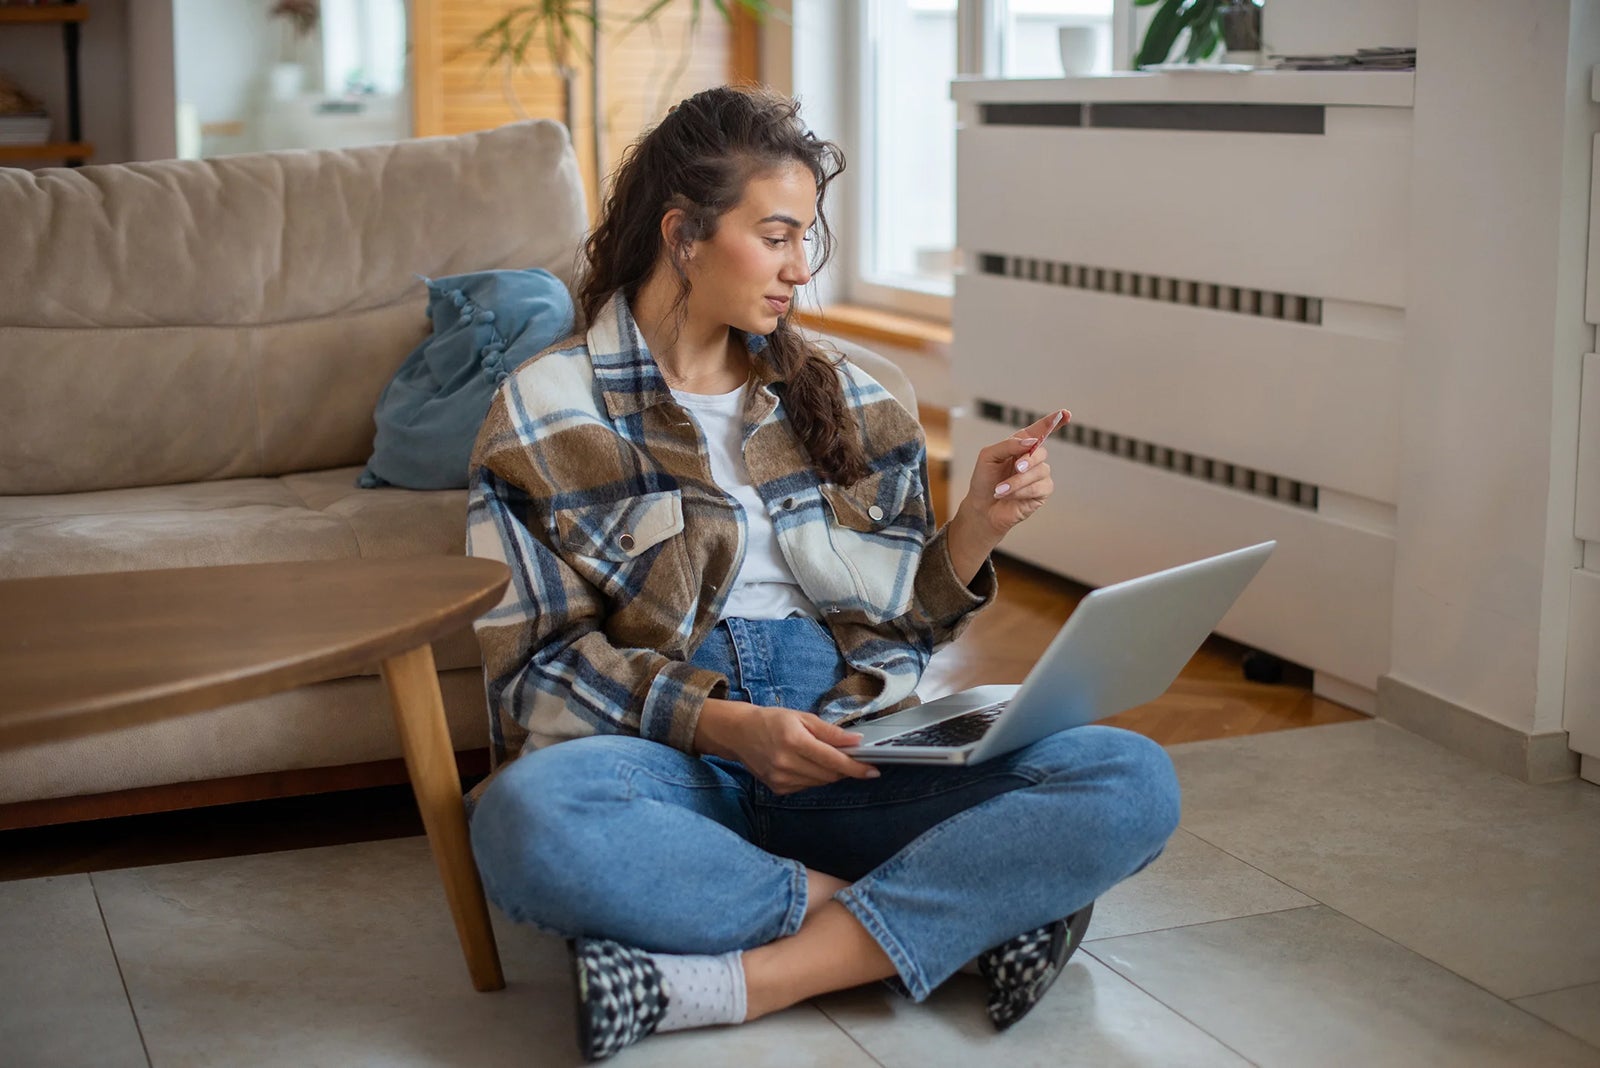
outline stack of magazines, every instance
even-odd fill
[[[1353,54],[1296,55],[1274,55],[1270,57],[1277,69],[1286,70],[1324,71],[1343,70],[1414,70],[1416,66],[1416,49],[1412,47],[1379,47],[1359,49]]]
[[[0,74],[0,144],[34,144],[48,141],[51,123],[41,103]]]

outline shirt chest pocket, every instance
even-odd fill
[[[620,500],[555,510],[553,515],[558,549],[563,558],[593,585],[611,597],[625,591],[631,598],[647,590],[659,596],[670,596],[689,589],[687,555],[682,544],[684,525],[681,492],[672,490],[642,494]]]
[[[915,471],[903,468],[892,468],[872,475],[848,487],[827,483],[820,487],[830,519],[828,534],[834,551],[850,574],[861,602],[856,606],[877,622],[903,615],[910,604],[915,576],[925,538],[925,519],[920,506],[922,483]]]

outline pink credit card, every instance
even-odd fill
[[[1056,412],[1050,423],[1040,436],[1038,441],[1023,455],[1023,459],[1031,457],[1048,437],[1057,430],[1063,421],[1067,418],[1068,414],[1064,409]]]

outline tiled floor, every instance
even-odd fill
[[[1102,899],[1087,944],[1041,1006],[1012,1031],[996,1036],[982,1014],[979,980],[959,975],[920,1007],[875,986],[833,995],[745,1027],[652,1037],[614,1060],[626,1065],[1075,1065],[1600,1066],[1600,788],[1576,781],[1532,788],[1503,778],[1381,722],[1358,722],[1178,746],[1172,749],[1186,793],[1184,826],[1159,862]],[[482,995],[471,991],[424,840],[408,838],[0,884],[0,1065],[564,1065],[574,1063],[570,986],[559,941],[498,923],[509,988]]]

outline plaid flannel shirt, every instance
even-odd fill
[[[743,559],[746,527],[743,509],[712,482],[707,450],[695,422],[672,397],[620,291],[584,335],[575,334],[521,365],[499,387],[475,445],[470,473],[467,552],[507,563],[514,574],[501,603],[474,624],[483,652],[495,761],[501,762],[525,730],[533,747],[596,733],[636,734],[690,752],[703,700],[726,695],[727,679],[687,662],[715,624]],[[865,440],[871,474],[848,488],[821,479],[791,429],[782,402],[784,385],[760,356],[767,338],[748,335],[756,384],[746,394],[743,454],[753,483],[775,525],[778,543],[802,590],[817,606],[851,670],[813,712],[844,724],[916,704],[913,691],[934,650],[958,636],[974,612],[993,600],[996,576],[988,561],[969,587],[953,571],[944,529],[934,533],[926,480],[926,453],[920,425],[881,385],[847,361],[838,368],[847,404]]]

